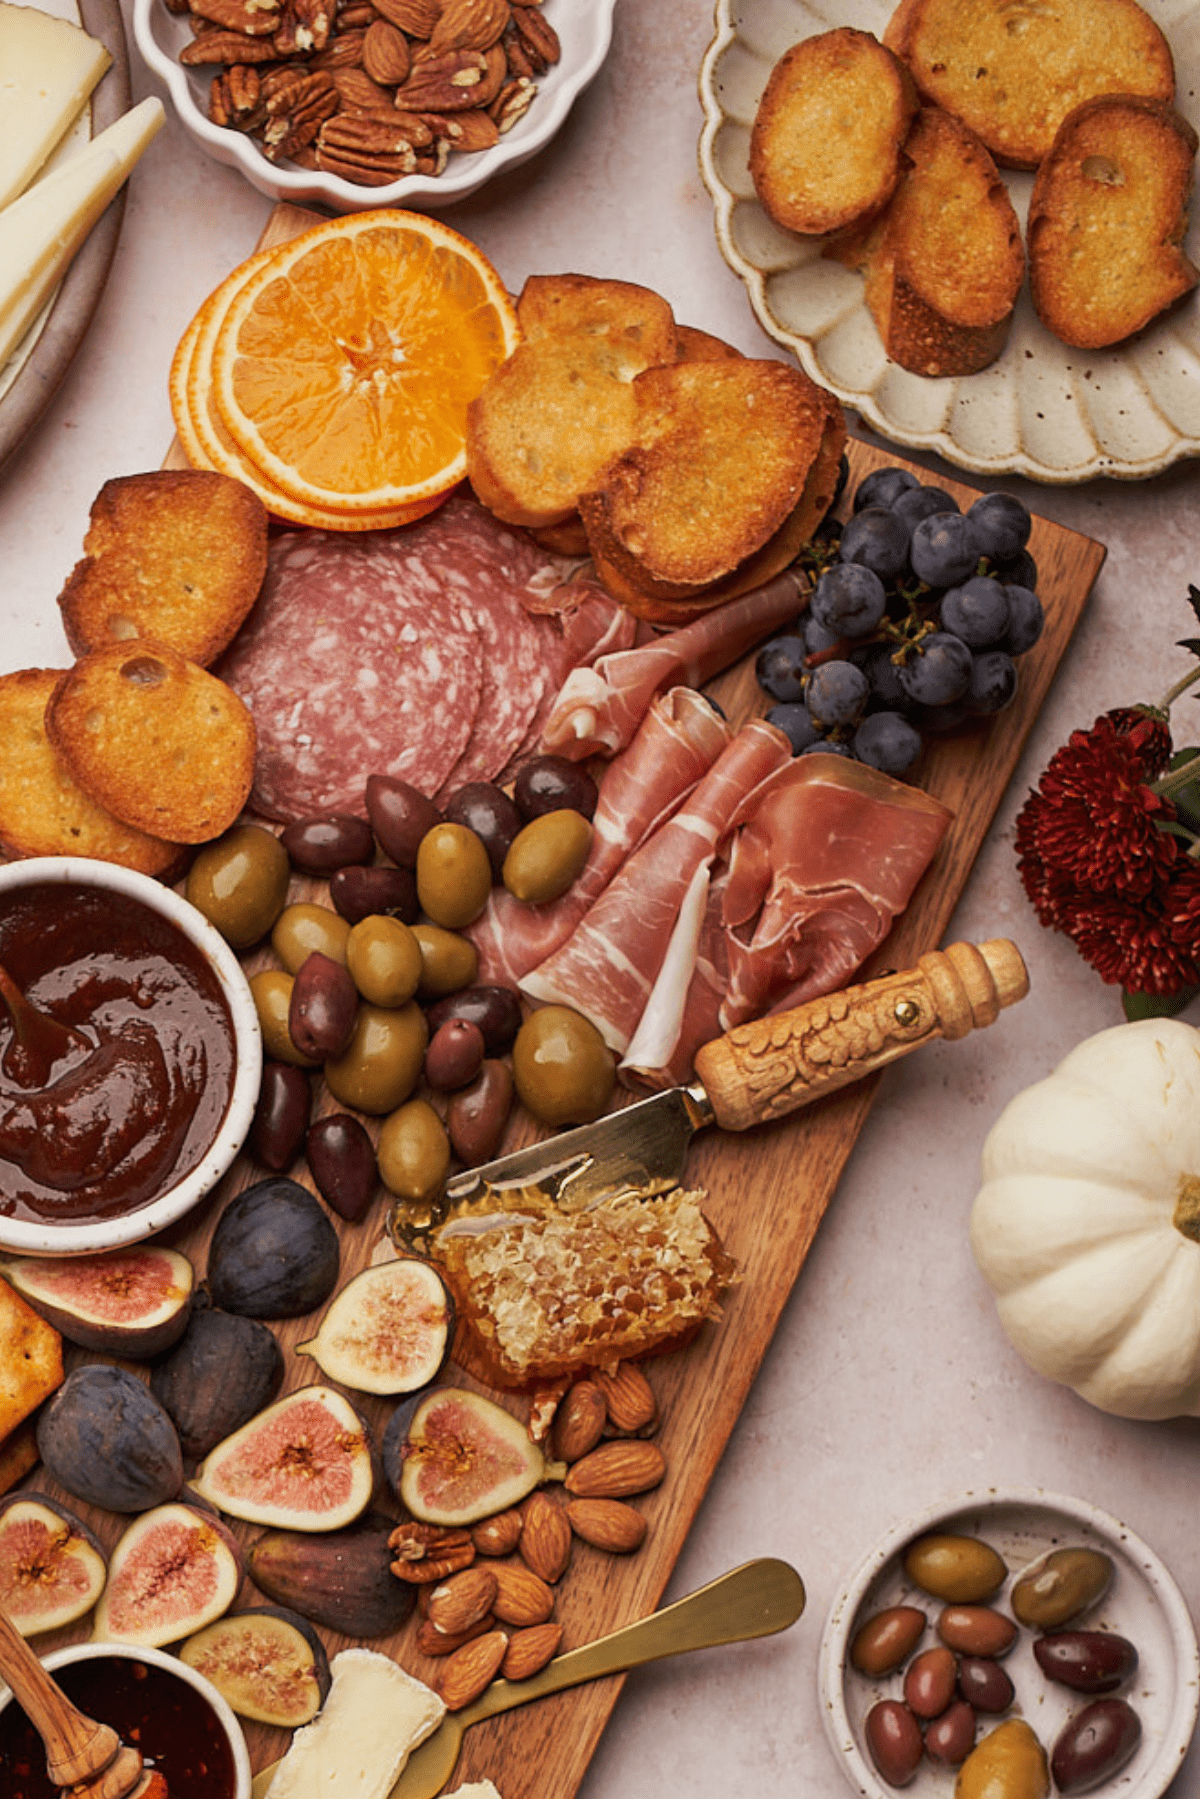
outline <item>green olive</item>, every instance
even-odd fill
[[[994,1549],[976,1538],[948,1533],[934,1533],[916,1540],[905,1553],[904,1568],[909,1578],[928,1593],[954,1603],[972,1603],[986,1600],[999,1590],[1007,1575],[1006,1563]]]
[[[546,813],[534,819],[519,832],[509,848],[503,864],[502,876],[505,887],[519,900],[532,904],[544,904],[560,897],[571,886],[583,867],[591,847],[593,828],[589,820],[577,811],[565,808]]]
[[[954,1789],[955,1799],[1048,1799],[1050,1783],[1046,1754],[1031,1727],[1022,1720],[1010,1719],[984,1737],[959,1768]]]
[[[377,1154],[380,1177],[391,1192],[401,1199],[419,1201],[431,1198],[444,1182],[450,1163],[450,1146],[446,1131],[437,1113],[426,1100],[413,1099],[388,1116],[380,1131]]]
[[[417,853],[416,878],[418,898],[424,913],[437,924],[452,930],[460,929],[478,916],[486,904],[492,885],[491,863],[482,840],[466,826],[445,822],[434,826],[422,839]]]
[[[1101,1551],[1080,1546],[1053,1551],[1022,1574],[1013,1587],[1010,1601],[1015,1615],[1024,1624],[1046,1631],[1060,1629],[1104,1595],[1112,1581],[1114,1569],[1111,1558]]]
[[[421,952],[422,964],[420,991],[428,997],[440,998],[474,984],[478,971],[478,952],[470,939],[437,925],[421,923],[411,928]]]
[[[337,1102],[373,1116],[391,1112],[411,1096],[420,1075],[429,1033],[424,1014],[414,1000],[399,1008],[383,1008],[366,1003],[359,1007],[354,1033],[346,1050],[323,1065],[326,1084]]]
[[[237,826],[199,852],[188,873],[185,890],[186,897],[215,927],[234,949],[246,949],[270,932],[285,905],[290,873],[290,861],[277,836],[260,826]]]
[[[346,945],[346,965],[357,989],[365,1000],[381,1007],[399,1007],[411,1000],[419,985],[423,963],[421,948],[411,929],[401,921],[390,916],[375,914],[361,920],[351,928]]]
[[[279,915],[271,935],[272,949],[290,973],[295,974],[310,954],[318,951],[341,965],[346,966],[346,945],[350,930],[349,923],[329,907],[308,903],[298,903],[286,907]]]
[[[550,1005],[533,1012],[518,1031],[512,1050],[513,1075],[519,1099],[539,1121],[553,1127],[590,1122],[601,1114],[612,1092],[615,1080],[615,1059],[596,1027],[583,1015],[567,1007]]]
[[[317,1063],[303,1054],[295,1045],[289,1033],[288,1022],[294,979],[292,975],[281,970],[267,969],[253,975],[249,983],[262,1031],[264,1051],[267,1058],[306,1068],[316,1067]]]

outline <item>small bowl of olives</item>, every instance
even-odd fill
[[[901,1789],[919,1799],[1045,1799],[1046,1793],[1136,1793],[1139,1799],[1159,1799],[1177,1773],[1197,1722],[1200,1652],[1187,1606],[1163,1562],[1126,1525],[1083,1500],[1033,1489],[991,1490],[939,1504],[891,1529],[860,1561],[836,1597],[825,1627],[818,1665],[826,1735],[849,1784],[861,1799],[885,1799]]]

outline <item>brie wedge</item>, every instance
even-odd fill
[[[354,1647],[337,1654],[331,1665],[332,1685],[317,1719],[297,1731],[268,1788],[267,1799],[386,1799],[412,1751],[436,1729],[446,1710],[440,1698],[429,1687],[406,1673],[385,1654]]]
[[[18,196],[27,186],[81,111],[112,59],[106,48],[75,24],[27,6],[12,5],[0,0],[0,209]]]

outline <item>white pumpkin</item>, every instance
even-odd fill
[[[997,1120],[983,1147],[982,1188],[973,1205],[970,1233],[974,1257],[996,1297],[1000,1320],[1017,1349],[1037,1371],[1072,1388],[1105,1412],[1148,1420],[1200,1413],[1200,1031],[1174,1019],[1149,1019],[1109,1029],[1079,1044],[1050,1076],[1016,1096]]]

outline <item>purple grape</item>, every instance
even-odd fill
[[[918,477],[907,469],[896,467],[888,467],[871,472],[859,485],[854,498],[853,509],[855,513],[872,506],[890,507],[903,492],[916,488],[919,484]]]
[[[867,676],[869,684],[868,706],[892,710],[902,706],[906,700],[899,678],[899,668],[893,660],[893,647],[885,642],[865,646],[852,652],[852,658]]]
[[[891,775],[901,775],[914,763],[920,753],[922,745],[920,734],[906,718],[896,711],[878,711],[864,718],[857,728],[853,740],[853,751],[858,760]]]
[[[786,704],[802,699],[806,648],[804,640],[797,635],[785,635],[771,640],[759,652],[755,666],[756,677],[760,685],[772,699]]]
[[[909,553],[912,568],[921,580],[933,587],[947,588],[957,585],[974,572],[981,555],[974,529],[966,515],[945,512],[919,522],[913,531]]]
[[[840,632],[829,630],[809,613],[803,620],[801,629],[807,655],[812,657],[837,648],[843,644],[844,640]]]
[[[923,639],[913,656],[900,667],[899,681],[908,698],[924,706],[941,708],[963,698],[969,690],[973,658],[970,649],[959,638],[938,631]]]
[[[796,703],[784,703],[772,707],[766,714],[767,721],[775,725],[785,733],[792,747],[793,755],[798,754],[822,740],[821,734],[811,718],[805,705]]]
[[[967,516],[972,522],[983,554],[993,559],[1001,559],[1014,556],[1023,548],[1029,537],[1032,523],[1030,512],[1014,497],[1002,492],[984,495],[969,508]]]
[[[996,576],[1006,585],[1020,585],[1036,593],[1038,581],[1038,569],[1035,561],[1027,548],[1019,551],[1015,557],[1005,559],[997,564],[995,570]]]
[[[893,504],[892,509],[908,526],[911,531],[922,519],[944,513],[959,511],[957,503],[950,495],[937,488],[923,486],[905,491]]]
[[[832,661],[815,668],[809,675],[805,695],[805,703],[815,726],[823,729],[854,723],[861,714],[867,698],[869,685],[866,675],[849,661]]]
[[[883,582],[873,570],[857,562],[839,562],[824,571],[817,583],[810,605],[811,616],[823,627],[843,638],[865,637],[876,629],[886,610],[887,598]]]
[[[973,649],[983,649],[1000,642],[1009,626],[1010,612],[1006,589],[996,580],[985,576],[973,576],[960,586],[949,589],[943,596],[939,610],[939,622],[943,630],[959,638]]]
[[[1014,657],[1024,654],[1040,639],[1045,621],[1044,609],[1036,594],[1027,588],[1014,584],[1005,587],[1010,613],[1008,629],[998,646]]]
[[[844,563],[860,564],[872,570],[883,580],[891,579],[902,573],[907,566],[909,546],[909,528],[893,511],[873,505],[857,513],[844,527],[839,546],[839,560]]]

